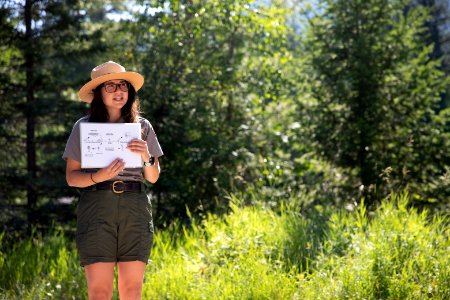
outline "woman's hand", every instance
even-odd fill
[[[146,141],[145,141],[141,139],[135,138],[128,143],[127,148],[128,149],[132,152],[138,154],[140,154],[141,158],[144,162],[148,162],[150,159],[150,155]]]
[[[148,150],[147,142],[141,139],[136,138],[136,139],[131,140],[128,144],[127,148],[132,152],[140,155],[142,160],[145,162],[149,162],[151,156]],[[155,157],[155,163],[153,166],[143,167],[143,174],[145,179],[152,183],[154,183],[158,180],[160,171],[159,161],[157,157]]]
[[[78,187],[82,188],[90,186],[96,183],[102,182],[110,179],[118,175],[125,168],[125,164],[123,160],[119,158],[115,160],[109,165],[106,167],[101,169],[94,173],[81,172],[81,163],[72,159],[68,158],[66,165],[66,180],[69,186]]]
[[[122,159],[118,158],[111,163],[111,164],[106,167],[103,168],[92,174],[92,179],[97,183],[101,182],[106,181],[115,177],[121,172],[123,171],[125,167],[125,163]]]

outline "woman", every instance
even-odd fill
[[[63,157],[66,161],[66,179],[69,186],[84,188],[79,201],[77,213],[77,233],[76,244],[81,263],[85,270],[89,299],[111,299],[113,292],[114,269],[117,262],[118,271],[118,286],[120,299],[140,299],[145,269],[153,239],[153,225],[150,200],[145,192],[144,178],[153,184],[157,181],[160,171],[158,158],[163,154],[155,133],[149,121],[139,116],[136,92],[142,87],[144,80],[143,76],[134,72],[127,72],[120,64],[110,61],[93,69],[91,73],[92,80],[85,84],[79,91],[80,100],[91,104],[88,115],[77,121],[68,140]],[[142,138],[130,140],[126,148],[140,156],[143,162],[143,167],[137,169],[125,168],[125,162],[118,158],[106,167],[99,169],[81,169],[80,138],[80,126],[81,122],[129,123],[141,123]]]

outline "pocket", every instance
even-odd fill
[[[86,234],[90,225],[87,223],[79,223],[77,224],[76,241],[76,246],[78,253],[79,257],[86,257],[87,255],[86,251],[83,250],[86,248]]]
[[[79,202],[77,206],[77,222],[79,223],[77,226],[77,230],[81,232],[86,232],[88,229],[89,223],[98,218],[98,212],[99,202],[101,202],[102,198],[98,191],[85,191],[81,196]]]
[[[98,243],[98,229],[101,224],[99,221],[94,223],[81,223],[77,224],[76,244],[78,255],[82,258],[87,258],[93,255],[97,249]]]
[[[142,254],[144,255],[148,255],[153,244],[153,240],[154,230],[153,222],[152,220],[149,222],[144,223],[143,230],[141,237],[141,248],[143,252]]]

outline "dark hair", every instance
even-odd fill
[[[101,89],[103,87],[103,83],[94,89],[94,96],[89,109],[88,114],[89,118],[89,122],[108,122],[109,116],[108,112],[102,98]],[[139,107],[139,100],[136,92],[134,87],[129,82],[128,99],[126,104],[122,107],[121,111],[121,115],[123,118],[125,123],[137,123],[140,114]]]

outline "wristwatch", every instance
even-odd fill
[[[145,162],[143,163],[144,167],[151,166],[153,166],[155,164],[155,160],[154,156],[150,155],[149,162]]]

